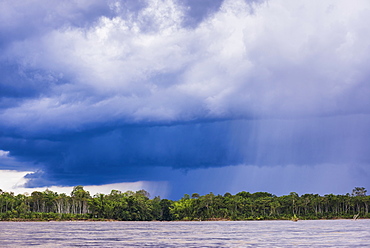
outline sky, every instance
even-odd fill
[[[0,186],[2,190],[22,193],[48,188],[63,191],[80,184],[93,192],[107,192],[111,189],[128,190],[144,189],[155,195],[176,200],[187,194],[212,192],[216,194],[265,191],[278,195],[296,193],[344,194],[359,186],[370,189],[370,28],[370,2],[366,0],[296,1],[292,0],[31,0],[0,0]]]

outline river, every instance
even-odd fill
[[[370,247],[370,219],[365,220],[317,220],[293,222],[289,221],[224,221],[190,222],[0,222],[0,247],[106,247],[298,247]]]

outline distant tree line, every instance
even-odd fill
[[[195,194],[190,195],[186,194],[179,201],[174,201],[157,197],[150,199],[147,191],[143,190],[122,192],[117,190],[112,190],[110,194],[97,194],[93,196],[81,186],[75,186],[70,195],[62,194],[48,190],[42,192],[34,191],[31,195],[23,194],[14,195],[14,193],[0,191],[0,220],[108,220],[143,221],[155,220],[160,221],[185,220],[261,220],[290,219],[296,216],[300,219],[318,219],[351,218],[358,216],[362,218],[370,218],[369,210],[370,196],[366,196],[366,189],[362,187],[356,187],[351,194],[341,195],[330,194],[322,196],[315,194],[306,194],[299,196],[295,191],[288,195],[278,196],[265,192],[250,193],[243,191],[233,195],[229,193],[222,195],[215,195],[211,193],[204,195]]]

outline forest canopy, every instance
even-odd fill
[[[151,198],[148,192],[144,190],[123,192],[113,189],[110,194],[97,194],[93,196],[81,186],[75,186],[70,195],[63,193],[59,194],[50,190],[41,191],[35,191],[30,194],[20,194],[16,195],[12,192],[4,192],[0,189],[0,220],[83,220],[155,221],[190,220],[268,220],[297,218],[302,219],[327,219],[360,217],[361,218],[370,218],[369,210],[370,196],[366,195],[367,190],[361,186],[353,189],[351,194],[340,195],[328,194],[323,196],[316,194],[305,194],[301,196],[294,192],[287,195],[277,196],[267,192],[258,192],[252,193],[243,191],[233,195],[227,192],[223,195],[210,193],[205,195],[194,193],[192,195],[186,194],[180,199],[175,201],[158,197]]]

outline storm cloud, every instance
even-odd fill
[[[242,165],[264,167],[291,166],[309,166],[320,169],[320,164],[351,165],[359,169],[370,165],[370,154],[367,150],[370,142],[370,90],[368,66],[370,62],[370,3],[363,1],[350,2],[346,1],[249,1],[245,0],[199,1],[154,0],[148,1],[113,1],[0,1],[0,74],[0,150],[7,155],[0,156],[0,169],[10,169],[9,160],[13,160],[11,169],[36,171],[28,176],[28,186],[95,184],[140,181],[170,181],[179,176],[176,171],[184,171]]]

